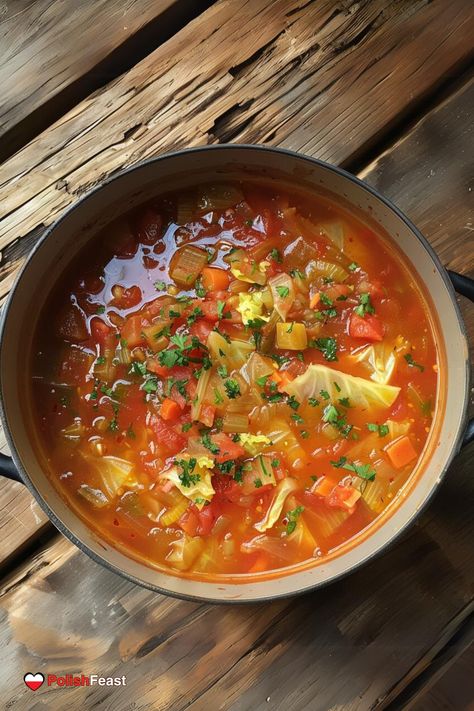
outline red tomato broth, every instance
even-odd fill
[[[40,317],[32,366],[33,391],[37,423],[53,480],[70,505],[110,542],[149,564],[176,574],[206,577],[275,571],[309,560],[324,560],[348,541],[356,541],[380,516],[408,480],[426,443],[436,400],[438,358],[427,309],[415,283],[392,249],[369,226],[330,201],[272,192],[268,187],[233,183],[227,193],[242,198],[230,207],[213,206],[213,192],[199,204],[198,192],[160,197],[111,225],[77,258],[51,299],[65,307],[53,321],[47,304]],[[194,378],[208,352],[200,347],[216,327],[224,336],[249,342],[255,329],[243,326],[238,293],[256,294],[281,274],[290,275],[299,297],[288,312],[288,323],[304,323],[309,345],[302,352],[270,346],[269,352],[278,356],[273,377],[260,387],[258,404],[249,406],[248,434],[258,435],[282,419],[303,455],[293,462],[288,444],[266,443],[255,457],[237,442],[223,446],[236,446],[236,466],[231,471],[210,469],[214,493],[210,502],[199,506],[189,501],[181,480],[181,490],[161,477],[175,466],[182,452],[194,441],[201,456],[213,459],[213,452],[198,441],[206,434],[219,437],[215,423],[240,397],[228,398],[223,381],[230,379],[247,388],[239,369],[230,369],[224,379],[211,368],[219,395],[211,386],[200,423],[193,422],[190,411],[199,381]],[[372,381],[369,361],[357,359],[356,355],[380,342],[397,360],[388,382],[401,390],[389,407],[358,407],[339,403],[336,390],[329,398],[318,396],[319,404],[302,401],[296,406],[284,389],[314,364]],[[174,283],[169,274],[186,244],[208,253],[200,269],[225,269],[230,283],[226,291],[204,293],[201,284]],[[264,284],[253,284],[234,277],[229,269],[230,249],[240,249],[258,265],[265,261]],[[273,526],[261,533],[254,527],[265,518],[278,485],[290,478],[293,485]],[[407,436],[418,457],[399,469],[392,466],[387,445]],[[177,345],[168,341],[172,334],[187,343],[186,365],[161,365],[160,354]],[[111,491],[96,464],[105,457],[118,457],[120,486]],[[358,319],[383,331],[383,341],[351,337],[351,320],[358,308]],[[238,467],[258,465],[260,455],[273,468],[274,482],[267,484]],[[320,261],[337,266],[333,280],[321,274],[300,279],[309,262]],[[319,225],[343,224],[344,246],[341,252]],[[317,338],[336,338],[336,360],[327,360],[331,349],[311,346]],[[367,467],[375,479],[362,478],[348,467]],[[184,512],[168,526],[163,523],[169,513],[182,507]],[[380,480],[380,497],[369,497]],[[350,508],[343,501],[351,495],[357,499]],[[159,414],[166,399],[166,419]],[[396,431],[387,434],[387,420]],[[225,397],[224,409],[216,400]],[[152,381],[148,394],[142,388]],[[216,286],[226,281],[218,275]]]

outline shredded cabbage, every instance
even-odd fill
[[[360,377],[352,376],[324,365],[316,364],[311,364],[303,374],[283,386],[284,390],[302,403],[309,398],[321,398],[321,391],[327,391],[332,399],[336,401],[341,398],[349,398],[351,406],[358,405],[365,408],[371,407],[390,407],[397,397],[400,391],[399,387],[375,383]]]
[[[287,315],[291,308],[295,300],[295,291],[292,278],[288,274],[282,273],[269,280],[269,284],[273,298],[273,303],[275,309],[283,320],[286,320]]]
[[[192,471],[193,476],[200,476],[197,481],[193,481],[189,486],[185,486],[180,476],[181,470],[175,465],[161,474],[161,478],[171,481],[183,495],[192,501],[200,509],[204,508],[205,503],[211,501],[215,492],[212,485],[211,477],[214,466],[214,459],[203,455],[195,457],[196,463]],[[183,455],[182,459],[189,461],[189,455]]]
[[[279,482],[276,488],[270,505],[262,521],[256,523],[254,527],[261,533],[273,527],[281,515],[287,496],[297,488],[297,482],[291,478],[285,478]]]
[[[363,363],[372,371],[370,377],[373,381],[383,384],[388,384],[393,373],[396,363],[396,357],[393,345],[389,343],[381,342],[365,347],[361,350],[356,351],[351,354],[350,358],[356,362]]]
[[[247,341],[235,340],[236,339],[227,341],[223,336],[215,331],[211,331],[208,337],[207,343],[212,359],[225,366],[230,370],[241,368],[247,360],[252,352],[255,351],[255,346]]]

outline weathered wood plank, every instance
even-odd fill
[[[407,711],[472,711],[474,695],[474,681],[472,673],[474,666],[474,643],[471,643],[460,656],[456,658],[442,676],[438,677],[435,683],[419,697],[415,698],[410,704],[405,707]]]
[[[178,0],[100,0],[79,3],[72,0],[33,0],[33,2],[6,2],[0,14],[0,40],[2,44],[2,62],[0,68],[0,80],[2,88],[2,101],[0,109],[0,136],[2,136],[84,76],[151,21],[164,16],[173,6],[178,4]],[[101,67],[101,73],[104,84],[109,78],[110,67]]]
[[[469,0],[397,3],[386,0],[366,0],[362,2],[324,0],[302,4],[300,0],[221,0],[118,80],[80,104],[0,168],[0,202],[6,216],[0,226],[0,249],[51,222],[68,204],[111,172],[164,150],[192,144],[234,140],[278,143],[338,163],[346,160],[388,126],[470,54],[472,6]]]
[[[474,574],[474,524],[471,513],[474,497],[471,447],[456,458],[437,496],[418,522],[392,549],[345,580],[300,599],[256,606],[226,608],[173,601],[140,589],[97,566],[60,537],[15,571],[0,594],[2,621],[0,635],[5,661],[0,670],[0,685],[10,709],[25,708],[32,694],[22,686],[21,675],[26,671],[90,673],[99,670],[102,674],[127,675],[126,689],[40,689],[34,699],[52,709],[64,709],[64,699],[91,709],[97,705],[120,711],[134,707],[171,711],[222,709],[229,711],[282,709],[322,711],[382,709],[390,689],[402,690],[417,671],[419,659],[430,659],[441,642],[453,634],[472,609]],[[370,182],[384,181],[385,190],[415,220],[431,240],[430,225],[436,227],[436,212],[457,184],[460,196],[456,220],[441,242],[448,262],[465,225],[469,207],[467,192],[461,192],[469,153],[470,119],[464,108],[472,103],[472,85],[465,87],[418,123],[410,134],[387,151],[363,176]],[[446,162],[437,161],[441,176],[449,163],[459,167],[445,180],[420,182],[417,171],[407,172],[403,182],[390,182],[398,169],[399,156],[417,154],[416,164],[431,165],[434,153],[441,152]],[[446,144],[434,151],[431,142],[420,140],[424,135],[437,135],[443,126]],[[465,158],[456,152],[457,134],[464,135]],[[438,192],[431,211],[423,209],[432,189]],[[474,267],[473,249],[465,252],[465,270]],[[409,204],[414,190],[420,199]],[[472,310],[467,316],[472,324]]]

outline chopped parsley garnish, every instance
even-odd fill
[[[199,276],[195,284],[195,291],[197,296],[201,298],[205,297],[207,292],[202,284],[201,278]]]
[[[104,314],[105,312],[105,306],[103,305],[99,305],[96,310],[96,313],[99,314]]]
[[[194,471],[197,462],[196,458],[191,458],[188,460],[183,459],[181,460],[175,460],[175,464],[182,469],[182,472],[178,475],[181,482],[184,487],[191,487],[192,484],[195,484],[200,481],[200,475],[191,473]]]
[[[375,308],[373,307],[369,293],[361,293],[359,296],[359,304],[354,310],[357,315],[364,318],[366,314],[375,314]]]
[[[274,353],[269,355],[277,364],[280,367],[290,361],[290,357],[281,355]]]
[[[336,381],[333,381],[334,386],[337,392],[339,393],[341,392],[341,388],[340,387]]]
[[[259,488],[263,485],[261,480],[260,478],[256,478],[255,480],[254,478],[254,484],[255,488]]]
[[[324,321],[327,319],[331,318],[335,318],[337,315],[337,310],[333,308],[329,308],[331,309],[322,310],[318,310],[314,312],[315,316],[318,321]]]
[[[309,432],[305,430],[301,430],[300,433],[301,437],[305,439],[309,438]]]
[[[418,368],[422,373],[424,370],[424,366],[418,363],[413,359],[412,355],[408,353],[404,355],[404,358],[410,367],[414,367]]]
[[[333,300],[330,298],[324,293],[320,293],[320,300],[324,305],[331,306],[333,305]]]
[[[286,330],[287,333],[292,333],[294,326],[294,322],[292,322]]]
[[[224,401],[223,395],[221,393],[218,388],[214,388],[214,401],[216,405],[222,404]]]
[[[220,377],[223,378],[227,377],[228,373],[227,367],[224,365],[219,365],[217,369],[217,371]]]
[[[290,275],[293,277],[296,277],[302,279],[306,279],[305,274],[298,269],[294,269],[290,271]]]
[[[218,319],[220,320],[225,317],[224,311],[225,305],[225,301],[222,301],[218,300],[217,303],[217,309]]]
[[[181,430],[182,428],[182,432],[186,433],[187,432],[191,429],[192,425],[192,423],[190,422],[183,424]]]
[[[371,432],[378,432],[379,436],[382,437],[386,436],[389,432],[389,428],[386,424],[379,425],[375,423],[367,423],[367,429]]]
[[[287,400],[288,405],[294,410],[296,411],[300,406],[300,404],[296,399],[294,396],[289,396]]]
[[[152,377],[148,379],[147,379],[143,385],[142,384],[142,389],[148,394],[150,394],[156,392],[158,388],[158,383],[157,378]]]
[[[282,261],[282,258],[280,253],[277,248],[273,248],[270,252],[270,257],[275,261],[279,263],[283,262]]]
[[[174,318],[179,318],[181,317],[181,313],[180,311],[176,311],[170,308],[169,311],[169,317],[173,319]]]
[[[345,398],[339,398],[338,401],[343,407],[349,408],[350,406],[350,402],[348,397],[343,397]]]
[[[133,429],[133,428],[132,424],[130,424],[126,432],[126,436],[131,439],[135,439],[136,437],[136,435]]]
[[[337,342],[335,338],[331,337],[321,337],[310,342],[311,347],[313,347],[319,350],[323,353],[324,358],[328,361],[337,361]]]
[[[206,433],[201,437],[201,441],[204,447],[205,447],[213,454],[218,454],[220,451],[219,447],[212,441],[208,433]]]
[[[162,291],[166,289],[166,284],[164,281],[160,280],[154,282],[154,286],[157,291]]]
[[[359,266],[357,263],[353,262],[348,266],[348,269],[352,272],[356,271],[359,267]]]
[[[96,359],[96,363],[97,365],[101,365],[105,364],[106,360],[104,356],[98,356]]]
[[[320,390],[320,394],[322,398],[327,400],[328,399],[330,398],[329,392],[326,390]]]
[[[271,376],[267,375],[263,375],[265,376],[261,376],[256,379],[256,382],[258,386],[263,388],[266,385],[268,378]]]
[[[303,418],[299,415],[297,413],[293,413],[292,412],[291,417],[296,423],[300,424],[304,422]]]
[[[308,402],[311,407],[315,407],[319,406],[320,402],[320,401],[315,398],[311,397],[308,400]]]
[[[299,505],[294,509],[287,512],[286,517],[288,522],[286,528],[286,532],[288,536],[295,531],[297,523],[298,517],[302,514],[304,510],[304,506]]]
[[[265,325],[265,321],[262,320],[262,319],[256,318],[255,319],[251,319],[247,321],[247,325],[252,329],[259,330]]]
[[[187,318],[186,320],[188,325],[192,325],[197,319],[203,315],[202,311],[199,307],[195,307],[191,313]]]
[[[276,290],[278,294],[281,298],[285,298],[288,297],[289,293],[289,287],[285,286],[278,286],[277,285]]]
[[[273,468],[277,468],[280,464],[280,460],[275,458],[271,461],[271,465]]]
[[[375,480],[376,472],[371,468],[369,464],[358,465],[353,462],[350,462],[347,457],[341,456],[338,461],[331,461],[332,465],[337,468],[342,468],[346,470],[354,472],[358,476],[363,479],[370,481]]]
[[[227,460],[227,461],[219,463],[216,462],[215,466],[221,473],[226,474],[230,474],[231,471],[234,467],[236,463],[235,460]]]
[[[224,385],[227,395],[231,399],[238,397],[241,393],[239,383],[234,379],[230,378],[224,381]]]

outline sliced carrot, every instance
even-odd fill
[[[391,461],[394,467],[399,468],[403,467],[412,461],[418,456],[416,451],[407,435],[405,435],[396,440],[385,448],[385,450]]]
[[[223,291],[227,290],[230,280],[229,273],[222,269],[214,267],[203,267],[201,274],[201,279],[203,287],[208,291]]]
[[[170,398],[165,398],[161,406],[160,411],[160,415],[162,419],[167,420],[174,420],[178,418],[181,412],[181,408],[177,402]]]
[[[321,297],[319,292],[316,292],[311,298],[310,303],[310,307],[311,309],[315,309],[319,302]]]

